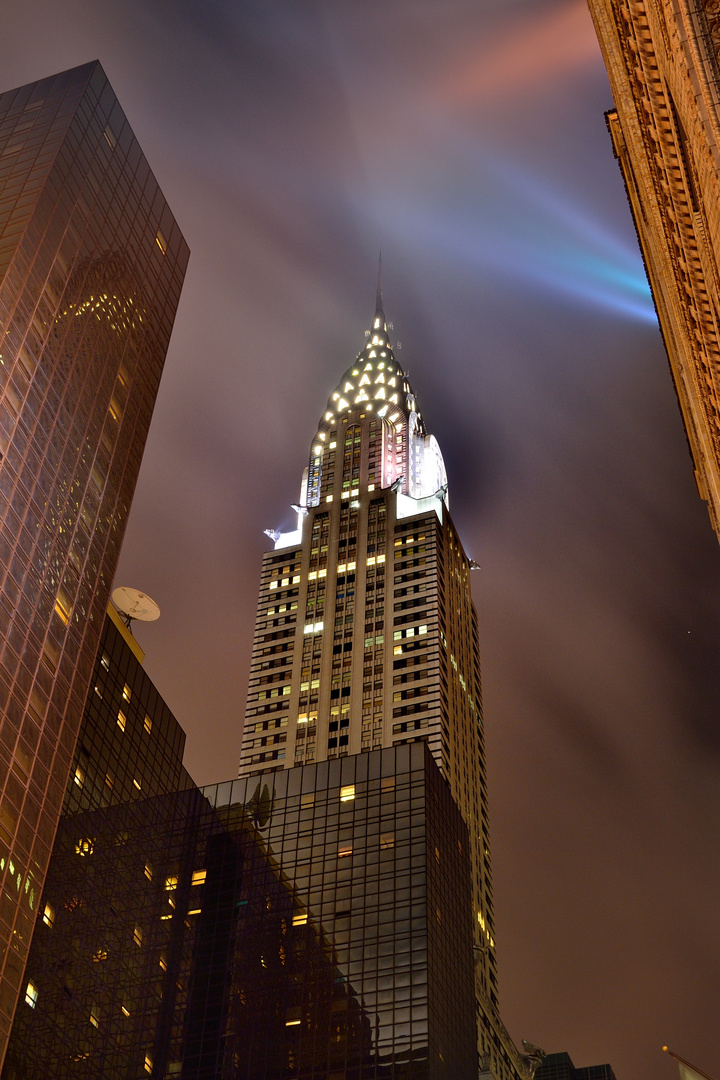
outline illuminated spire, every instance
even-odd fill
[[[375,326],[379,325],[377,320],[381,318],[381,323],[385,328],[386,324],[383,307],[382,286],[382,255],[380,251],[379,258],[376,297]]]
[[[302,488],[299,506],[318,506],[322,496],[330,501],[337,496],[330,485],[328,464],[323,482],[323,463],[330,450],[334,449],[343,425],[364,423],[365,427],[373,426],[373,439],[383,440],[379,475],[371,483],[387,489],[402,479],[402,494],[417,499],[435,497],[447,505],[447,479],[441,453],[434,437],[427,432],[408,378],[395,358],[389,338],[382,297],[382,261],[379,257],[375,312],[371,329],[366,331],[366,343],[352,365],[346,370],[329,399],[312,443],[309,466]]]

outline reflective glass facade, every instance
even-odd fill
[[[255,1080],[476,1080],[469,846],[466,827],[427,749],[418,743],[211,787],[63,817],[58,833],[3,1079],[142,1077],[229,1078]]]
[[[145,655],[111,604],[107,612],[68,782],[63,809],[64,813],[100,808],[112,804],[186,789],[195,786],[182,763],[185,742],[185,733],[141,665]]]
[[[64,796],[111,585],[185,271],[188,250],[100,65],[96,62],[0,95],[0,641],[0,875],[0,1058],[4,1052],[53,839]]]
[[[292,890],[298,909],[294,929],[321,943],[346,995],[333,1001],[329,1034],[322,987],[303,974],[286,985],[282,954],[273,955],[277,986],[259,1009],[250,994],[236,1011],[235,1026],[246,1065],[239,1075],[251,1077],[327,1077],[336,1080],[389,1077],[399,1080],[442,1077],[455,1080],[476,1077],[469,835],[449,791],[424,743],[361,754],[204,789],[224,822],[231,824],[237,803],[252,808],[266,852]],[[275,1070],[255,1073],[251,1067],[251,1048],[259,1037],[277,1046],[279,1056]],[[260,933],[263,915],[256,910],[253,939]]]
[[[36,1077],[73,1078],[172,1076],[180,1059],[182,1032],[198,917],[189,913],[201,907],[202,886],[192,884],[194,872],[206,869],[202,859],[213,817],[206,802],[197,791],[121,804],[99,811],[62,817],[56,838],[21,996],[2,1075],[5,1080]]]

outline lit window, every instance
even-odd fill
[[[333,499],[333,495],[331,494],[326,496],[326,503],[332,503]]]
[[[132,694],[131,693],[131,689],[129,685],[125,683],[123,688],[122,697],[126,702],[130,702]]]
[[[82,838],[75,844],[75,853],[83,857],[92,854],[93,850],[93,842],[92,838]]]
[[[339,847],[338,854],[338,858],[347,857],[352,855],[352,844],[344,844]]]
[[[163,255],[166,254],[167,248],[167,242],[161,230],[159,228],[156,235],[156,243]]]
[[[197,908],[193,909],[187,911],[188,916],[194,915],[197,915],[201,913],[201,908]]]
[[[70,609],[67,602],[58,598],[54,605],[54,610],[64,624],[68,626],[70,615]]]
[[[55,909],[50,903],[46,903],[44,907],[42,919],[44,924],[51,928],[53,927],[55,915]]]
[[[286,1020],[285,1025],[286,1027],[294,1026],[298,1026],[302,1023],[300,1019],[294,1019],[290,1020]]]
[[[193,872],[191,881],[191,885],[200,885],[205,883],[206,879],[207,871],[203,869]]]
[[[308,917],[307,913],[298,913],[293,916],[292,923],[293,926],[297,926],[306,925],[308,921]]]
[[[149,734],[152,729],[152,721],[149,715],[145,714],[144,727],[145,732]]]
[[[130,1017],[130,1012],[124,1004],[122,1004],[121,1007],[122,1014],[126,1017]]]
[[[133,937],[134,943],[139,946],[142,946],[143,936],[142,930],[140,927],[136,926],[134,930]]]
[[[380,835],[380,849],[389,849],[394,847],[394,833],[385,833]]]
[[[112,789],[114,785],[114,778],[111,773],[107,773],[105,778],[105,782],[108,787]]]
[[[152,1057],[150,1053],[146,1053],[144,1060],[144,1068],[147,1073],[151,1073],[153,1066],[153,1061]]]
[[[119,729],[124,732],[126,728],[127,719],[125,713],[121,710],[119,710],[118,713],[117,725],[121,728]]]
[[[92,959],[93,963],[98,963],[107,960],[108,954],[107,950],[103,948],[100,948],[93,953]]]
[[[144,874],[148,880],[152,880],[153,874],[151,866],[149,863],[146,863],[144,867]]]
[[[85,776],[84,770],[78,765],[75,770],[74,777],[74,783],[81,788],[83,787]]]
[[[38,987],[31,981],[29,981],[26,988],[24,1001],[32,1008],[35,1008],[38,996]]]
[[[99,1011],[95,1005],[93,1005],[90,1014],[90,1022],[95,1028],[99,1028]]]
[[[134,777],[133,782],[134,785],[137,790],[141,790],[141,785],[140,781],[136,778],[135,779]]]
[[[159,960],[159,965],[162,970],[165,971],[167,970],[167,960],[165,954],[161,953]]]
[[[101,660],[102,666],[107,670],[109,670],[110,664],[110,660],[107,654],[103,653]]]
[[[165,878],[165,890],[171,891],[177,888],[178,880],[177,876],[172,875]]]
[[[351,785],[347,785],[340,788],[340,800],[344,802],[347,801],[351,801],[355,799],[355,784]]]

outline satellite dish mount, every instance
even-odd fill
[[[131,627],[132,621],[151,622],[156,621],[160,615],[160,608],[148,595],[136,589],[128,587],[117,587],[112,594],[112,600],[127,628],[132,632]]]

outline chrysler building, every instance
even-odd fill
[[[249,777],[411,742],[425,741],[469,829],[479,1046],[501,1075],[528,1069],[499,1021],[477,618],[469,587],[473,562],[467,558],[450,517],[446,471],[437,439],[427,431],[413,388],[393,352],[379,286],[375,313],[362,350],[337,383],[318,422],[300,488],[295,531],[284,533],[267,530],[275,544],[263,561],[239,776]]]

